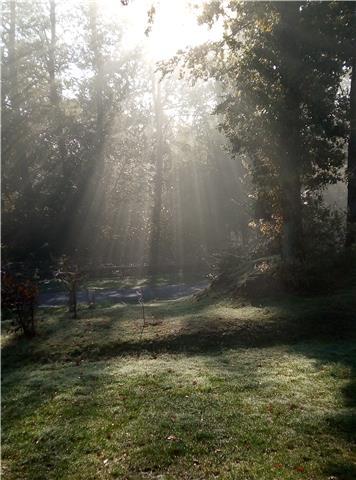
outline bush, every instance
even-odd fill
[[[343,212],[329,208],[318,198],[308,197],[304,208],[303,227],[304,231],[303,242],[303,255],[301,259],[292,262],[280,264],[278,273],[287,291],[306,294],[322,293],[333,290],[343,283],[346,278],[348,269],[352,262],[344,255],[345,232],[345,216]]]
[[[237,294],[255,296],[273,293],[281,290],[292,293],[310,294],[333,290],[342,284],[348,264],[343,255],[345,238],[345,216],[344,212],[326,207],[320,195],[306,193],[303,198],[303,225],[302,254],[299,260],[284,262],[281,258],[280,253],[281,249],[280,245],[282,230],[282,218],[273,215],[270,220],[258,220],[250,224],[254,237],[247,247],[234,249],[222,255],[219,262],[217,276],[212,286],[223,288],[227,292],[233,291]]]
[[[54,276],[61,282],[66,289],[68,293],[68,304],[69,312],[72,313],[74,319],[78,319],[77,310],[77,296],[78,290],[84,278],[84,274],[80,271],[78,265],[74,263],[66,256],[62,256],[59,261],[59,269],[55,272]]]
[[[29,338],[33,337],[36,333],[35,311],[38,303],[38,289],[36,285],[29,280],[19,280],[8,273],[4,273],[2,276],[2,283],[1,287],[2,293],[2,307],[9,313],[12,318],[13,326],[15,331],[21,330],[25,336]]]
[[[255,297],[277,293],[283,288],[278,274],[278,267],[280,263],[280,257],[276,255],[256,258],[251,255],[243,255],[239,252],[234,253],[230,252],[222,256],[217,266],[217,271],[215,277],[212,282],[211,288],[222,293],[234,296]]]
[[[340,210],[331,208],[327,206],[318,198],[309,198],[303,210],[303,245],[307,261],[322,261],[331,256],[336,259],[343,250],[345,244],[346,226],[346,219],[345,212]]]

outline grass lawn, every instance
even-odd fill
[[[356,476],[356,379],[355,290],[328,297],[266,301],[255,305],[217,302],[210,299],[157,302],[146,306],[148,325],[143,329],[138,305],[103,307],[93,311],[82,309],[78,321],[69,319],[64,309],[53,309],[39,312],[39,336],[30,342],[7,333],[6,321],[3,330],[3,356],[2,409],[3,423],[2,462],[3,478],[11,480],[94,479],[265,479],[354,480]]]

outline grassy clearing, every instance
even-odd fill
[[[346,291],[331,298],[267,301],[254,305],[185,300],[153,303],[146,307],[149,325],[143,329],[138,306],[118,306],[92,311],[81,309],[79,321],[69,320],[63,308],[41,313],[40,336],[29,343],[3,332],[3,478],[14,480],[95,479],[278,479],[327,479],[350,480],[356,477],[355,431],[356,427],[356,351],[354,323],[354,292]]]

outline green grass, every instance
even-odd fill
[[[3,478],[11,480],[98,479],[242,479],[273,480],[277,479],[348,480],[356,478],[356,378],[355,291],[345,291],[331,297],[267,300],[255,305],[211,302],[212,299],[159,302],[146,305],[148,325],[143,329],[139,306],[117,306],[93,311],[81,309],[79,321],[71,320],[62,308],[40,312],[39,336],[30,342],[6,333],[6,321],[3,330],[3,429],[2,460]]]

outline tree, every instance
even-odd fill
[[[256,210],[257,216],[265,219],[282,218],[281,251],[285,260],[289,262],[303,257],[303,197],[307,192],[320,190],[327,184],[338,180],[344,159],[343,145],[345,137],[339,88],[344,71],[339,57],[328,50],[329,43],[324,40],[337,37],[334,19],[340,12],[333,2],[316,3],[288,2],[214,2],[207,5],[200,21],[212,25],[219,16],[224,18],[224,35],[220,41],[198,47],[173,60],[168,69],[178,61],[197,78],[215,78],[223,84],[223,99],[216,111],[223,116],[222,127],[229,140],[236,155],[245,154],[249,159],[255,188]]]
[[[219,94],[213,82],[199,83],[194,87],[188,82],[174,78],[158,82],[157,75],[153,86],[151,73],[155,66],[147,63],[140,48],[131,50],[124,41],[122,25],[115,18],[111,21],[101,14],[99,5],[74,5],[50,0],[46,2],[5,2],[3,6],[3,128],[2,132],[3,166],[3,241],[13,259],[51,262],[62,255],[83,256],[94,263],[110,262],[126,264],[168,263],[180,265],[198,263],[239,235],[241,215],[236,213],[236,205],[245,202],[242,164],[231,160],[225,149],[225,138],[216,129],[219,118],[210,115]],[[61,34],[70,29],[70,36]]]
[[[350,95],[349,118],[350,126],[348,146],[348,164],[347,168],[348,174],[348,203],[347,207],[348,219],[347,217],[348,223],[346,243],[350,246],[356,243],[356,5],[354,2],[350,22],[349,20],[350,30],[350,38],[349,43],[351,43],[348,53],[349,53],[348,58],[351,69]]]
[[[161,238],[161,229],[162,217],[161,219],[162,207],[163,179],[164,157],[165,153],[164,148],[163,117],[163,113],[160,82],[152,75],[152,95],[155,124],[155,147],[153,155],[155,168],[153,184],[153,205],[151,223],[150,246],[149,263],[152,271],[154,274],[157,270],[159,262]]]
[[[56,60],[57,50],[56,19],[56,0],[50,0],[50,45],[48,51],[48,69],[49,79],[50,101],[53,119],[53,127],[54,133],[58,147],[58,154],[62,169],[62,173],[63,177],[67,177],[67,155],[64,137],[64,119],[60,103],[61,99],[59,91],[59,81],[56,74],[57,72],[57,64]]]

